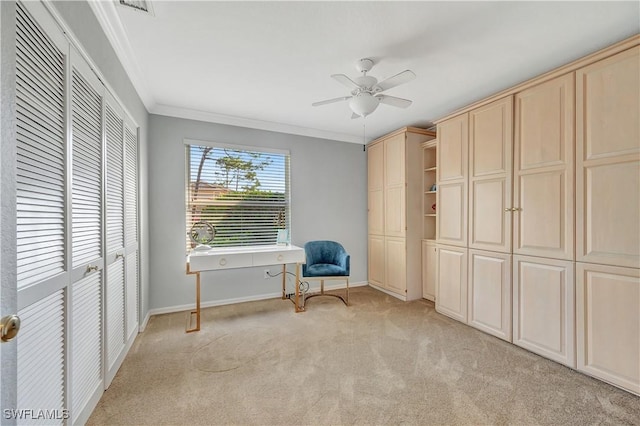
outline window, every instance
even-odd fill
[[[186,150],[186,228],[187,250],[193,248],[195,244],[188,236],[194,223],[202,221],[207,222],[215,227],[216,232],[214,240],[209,245],[216,247],[226,246],[275,245],[279,229],[289,229],[290,215],[289,153],[285,151],[264,150],[257,148],[225,145],[194,141],[187,141]]]

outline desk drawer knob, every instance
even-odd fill
[[[219,265],[221,266],[225,266],[227,264],[227,260],[225,258],[221,258],[219,261]]]
[[[278,261],[282,261],[284,257],[283,256],[281,253],[280,255],[278,255],[277,259]]]

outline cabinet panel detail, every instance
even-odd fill
[[[371,144],[367,149],[368,161],[368,187],[369,191],[376,190],[383,190],[384,180],[383,174],[384,172],[384,160],[383,143]]]
[[[468,114],[463,115],[450,119],[438,125],[438,178],[439,182],[463,179],[467,176],[468,136]]]
[[[385,197],[386,199],[384,204],[385,208],[384,212],[385,231],[385,235],[396,236],[405,236],[406,218],[405,186],[401,186],[399,187],[388,187],[385,193]]]
[[[640,160],[622,163],[612,163],[584,168],[584,184],[580,207],[582,228],[579,233],[578,260],[624,266],[638,267],[640,256],[640,196],[639,192],[640,168]]]
[[[575,116],[574,93],[574,74],[567,74],[526,90],[516,95],[515,110],[514,177],[514,208],[519,209],[513,212],[513,253],[573,260],[575,255],[574,242],[574,130]]]
[[[469,295],[468,299],[469,319],[469,325],[511,342],[511,330],[512,326],[511,307],[511,255],[505,254],[469,250]]]
[[[577,261],[640,268],[640,127],[637,122],[640,111],[640,78],[640,47],[636,46],[576,71],[577,86],[576,103],[576,257]]]
[[[549,257],[563,258],[566,252],[572,252],[573,241],[567,241],[567,222],[565,215],[567,198],[572,197],[565,193],[565,173],[561,171],[553,171],[545,173],[528,174],[520,176],[518,184],[521,189],[520,198],[517,202],[521,209],[513,213],[518,224],[515,239],[517,243],[515,247],[518,253],[526,253],[542,255]]]
[[[384,231],[384,213],[383,215],[384,206],[383,189],[372,191],[370,190],[368,194],[368,228],[370,234],[374,234],[383,235]]]
[[[517,133],[516,138],[519,142],[520,147],[519,154],[516,158],[520,170],[562,165],[571,160],[567,156],[567,144],[573,144],[573,129],[574,118],[573,97],[573,75],[568,75],[542,85],[532,88],[517,95]]]
[[[384,169],[385,171],[384,176],[385,186],[391,186],[404,185],[406,180],[405,173],[405,134],[399,134],[384,141]]]
[[[385,238],[385,280],[387,289],[403,296],[406,294],[406,240],[401,238]]]
[[[640,153],[640,127],[637,120],[640,115],[640,78],[640,47],[636,47],[577,71],[577,75],[578,143],[583,145],[582,156],[578,159],[587,160],[620,155]]]
[[[470,139],[470,166],[470,177],[476,177],[508,172],[511,168],[512,126],[512,114],[513,107],[512,98],[508,97],[494,102],[469,113]]]
[[[437,257],[437,287],[436,310],[441,313],[463,322],[467,323],[467,249],[443,246],[438,246]]]
[[[452,184],[441,184],[438,189],[438,200],[437,204],[438,214],[438,233],[437,237],[438,241],[446,242],[450,244],[465,246],[467,242],[466,228],[467,224],[466,205],[466,192],[464,183],[456,183]]]
[[[368,239],[368,268],[369,272],[368,277],[369,282],[379,286],[384,286],[385,268],[384,270],[385,262],[385,257],[384,236],[372,236],[370,235]]]
[[[514,256],[513,284],[513,342],[529,350],[566,365],[575,368],[575,344],[574,283],[573,263],[568,261]]]
[[[638,308],[640,301],[640,273],[637,269],[613,267],[578,263],[576,274],[577,286],[576,290],[577,356],[577,368],[581,371],[622,387],[640,395],[640,312]]]
[[[470,247],[476,248],[482,248],[504,252],[509,250],[511,233],[510,231],[511,217],[511,212],[504,212],[508,189],[505,186],[505,180],[501,178],[494,180],[481,180],[473,182],[471,188],[471,195],[472,205],[469,207],[472,213],[471,224]]]
[[[434,242],[427,241],[422,241],[422,261],[423,269],[422,273],[423,287],[423,298],[433,301],[436,299],[436,278],[437,256],[437,248]]]

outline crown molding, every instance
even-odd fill
[[[359,144],[363,144],[363,137],[350,134],[332,132],[318,129],[297,126],[281,123],[272,122],[226,115],[191,109],[159,104],[156,104],[150,111],[151,114],[167,116],[235,126],[276,132],[346,142]]]
[[[143,72],[139,67],[125,31],[117,12],[115,2],[109,1],[87,1],[112,46],[124,69],[136,90],[143,103],[149,112],[155,105],[155,99],[146,83]]]
[[[154,114],[242,127],[319,138],[359,144],[363,144],[363,138],[356,135],[334,132],[285,124],[214,113],[186,108],[157,104],[155,99],[145,80],[144,75],[138,64],[117,11],[115,2],[107,1],[88,1],[89,4],[121,63],[149,113]],[[368,138],[366,142],[373,140]]]

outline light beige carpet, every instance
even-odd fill
[[[204,309],[201,332],[185,334],[186,313],[152,316],[145,333],[140,334],[117,375],[90,418],[89,424],[263,424],[267,425],[366,424],[457,424],[487,425],[492,424],[530,425],[640,424],[640,398],[526,351],[436,313],[432,303],[424,300],[405,303],[368,287],[352,288],[350,308],[335,298],[314,298],[308,301],[307,312],[295,315],[291,302],[277,299]]]

